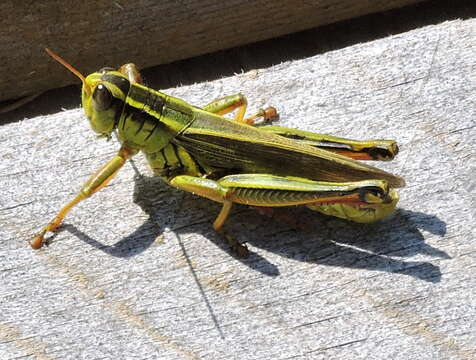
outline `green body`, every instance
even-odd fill
[[[62,208],[58,214],[32,241],[32,246],[38,249],[44,242],[44,233],[57,229],[71,208],[105,186],[129,158],[140,152],[144,153],[154,173],[173,186],[222,203],[223,207],[213,226],[219,232],[227,217],[233,203],[268,207],[302,205],[325,214],[359,222],[369,222],[377,220],[392,213],[398,201],[398,195],[394,188],[405,186],[402,178],[355,160],[390,160],[399,152],[395,142],[390,140],[357,141],[276,126],[251,126],[255,118],[266,116],[268,108],[245,120],[246,100],[242,94],[225,97],[200,108],[142,85],[140,75],[133,64],[126,64],[118,70],[105,69],[85,77],[54,53],[48,50],[51,56],[70,69],[83,81],[82,96],[83,107],[94,131],[108,138],[116,129],[122,146],[117,155],[100,169],[86,182],[77,196]],[[235,121],[221,116],[236,109]],[[230,241],[239,250],[239,245]]]
[[[291,194],[317,192],[319,196],[326,195],[321,182],[341,183],[340,195],[349,192],[346,183],[370,180],[378,180],[377,187],[385,187],[386,183],[392,188],[402,186],[403,180],[391,174],[341,155],[324,150],[329,143],[342,144],[343,139],[273,126],[265,127],[255,127],[225,118],[204,108],[199,108],[188,104],[183,101],[137,83],[131,83],[119,72],[92,73],[85,81],[100,82],[110,90],[117,105],[105,111],[89,110],[92,106],[90,98],[83,96],[83,103],[95,130],[106,135],[116,128],[122,144],[137,151],[143,152],[155,174],[179,188],[181,184],[173,178],[182,175],[218,180],[228,175],[251,174],[268,180],[259,186],[263,190],[271,190],[277,182],[276,176],[286,178],[292,177],[292,188],[281,194],[281,201],[256,202],[251,199],[241,200],[235,197],[234,202],[241,202],[260,206],[285,206],[297,204],[286,200]],[[301,201],[312,209],[336,216],[362,222],[373,221],[392,212],[398,198],[394,191],[377,210],[374,206],[367,207],[360,205],[360,211],[354,206],[341,203],[315,204],[305,198]],[[249,182],[243,184],[234,184],[236,191],[251,186]],[[305,185],[310,181],[316,182],[316,189],[308,189]],[[357,146],[362,143],[354,141],[352,145]],[[114,122],[110,120],[114,111]]]

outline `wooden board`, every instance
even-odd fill
[[[394,162],[378,165],[405,177],[408,186],[401,190],[400,210],[389,220],[373,225],[352,224],[302,209],[281,210],[271,219],[245,207],[237,207],[226,228],[248,243],[252,255],[244,260],[234,258],[210,226],[220,207],[214,203],[167,187],[150,175],[141,156],[125,166],[114,182],[75,209],[49,247],[39,251],[30,250],[27,241],[76,192],[89,175],[116,152],[118,143],[95,140],[80,108],[0,126],[0,299],[0,358],[77,359],[123,358],[162,359],[414,359],[474,359],[476,342],[475,219],[475,83],[476,21],[468,18],[436,24],[244,74],[165,91],[200,106],[221,95],[242,92],[248,95],[250,111],[269,104],[280,109],[280,125],[357,138],[397,138],[402,152]],[[297,226],[288,223],[296,218]]]
[[[220,1],[215,0],[159,1],[142,0],[138,1],[72,1],[20,2],[12,0],[5,0],[0,3],[0,12],[2,19],[0,26],[0,101],[75,83],[77,79],[58,67],[44,52],[45,46],[53,49],[84,72],[89,73],[105,66],[118,66],[130,61],[138,63],[142,67],[148,67],[278,36],[342,20],[416,3],[422,0],[383,0],[374,1],[360,0],[288,1],[284,0]]]

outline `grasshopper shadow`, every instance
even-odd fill
[[[63,228],[83,241],[87,244],[104,252],[114,257],[127,258],[135,256],[148,249],[162,233],[167,223],[163,221],[156,221],[161,217],[157,210],[159,210],[163,207],[167,208],[173,205],[165,200],[164,192],[169,191],[168,197],[173,200],[177,198],[172,192],[172,188],[165,189],[165,184],[159,179],[140,176],[136,175],[134,179],[135,183],[133,197],[133,201],[148,215],[148,219],[131,233],[112,245],[107,245],[91,237],[73,225],[69,224],[63,225]]]
[[[134,177],[134,185],[133,202],[139,206],[148,216],[147,220],[130,234],[112,245],[107,245],[91,237],[73,225],[65,223],[62,228],[75,236],[87,244],[104,252],[114,257],[127,258],[138,255],[153,245],[155,241],[166,229],[175,233],[183,251],[187,251],[180,235],[191,232],[200,234],[214,243],[225,252],[239,259],[252,268],[266,275],[273,276],[280,275],[277,267],[256,254],[253,255],[254,261],[250,262],[245,259],[238,258],[235,254],[231,253],[224,241],[213,229],[211,225],[221,206],[206,199],[194,197],[167,185],[159,177],[146,177],[139,174]]]
[[[309,229],[302,229],[299,223],[295,226],[288,226],[281,221],[268,220],[269,226],[257,224],[253,226],[264,230],[260,237],[256,232],[254,236],[249,236],[249,244],[293,259],[316,264],[403,274],[422,280],[434,283],[441,281],[441,272],[439,267],[427,261],[409,261],[404,259],[420,254],[442,259],[450,259],[447,253],[425,243],[425,239],[420,230],[424,230],[439,236],[444,236],[446,232],[446,224],[436,216],[400,209],[388,220],[372,224],[359,224],[318,214],[305,208],[283,208],[276,211],[291,212],[291,216],[298,219],[309,228],[308,224],[312,224]],[[254,223],[264,222],[255,216],[249,215]],[[239,223],[244,220],[234,218]]]
[[[446,232],[446,224],[436,216],[400,209],[388,220],[372,224],[358,224],[322,215],[302,207],[275,209],[270,217],[258,214],[257,209],[240,206],[235,206],[232,215],[225,225],[228,232],[234,235],[239,241],[249,243],[251,250],[250,257],[239,260],[244,264],[267,276],[279,276],[279,268],[252,250],[254,246],[292,259],[310,263],[333,266],[403,274],[422,280],[435,283],[441,281],[441,272],[438,266],[426,261],[406,261],[405,258],[420,254],[442,259],[450,259],[448,254],[427,244],[420,230],[424,230],[438,236],[444,236]],[[213,231],[211,224],[221,208],[220,204],[174,189],[163,183],[160,178],[136,175],[133,200],[148,216],[148,220],[130,234],[111,246],[107,246],[91,238],[71,225],[65,226],[69,231],[90,245],[117,257],[132,257],[148,249],[165,229],[174,232],[184,252],[183,234],[196,233],[209,240],[230,256],[234,256],[220,236]]]

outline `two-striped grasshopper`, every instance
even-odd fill
[[[267,108],[246,119],[247,98],[240,94],[223,97],[201,108],[144,86],[137,68],[131,63],[117,69],[105,68],[85,77],[57,55],[47,49],[50,55],[82,80],[82,105],[92,128],[98,134],[109,137],[115,130],[122,145],[118,153],[86,182],[76,197],[62,208],[54,219],[45,226],[31,241],[32,248],[41,248],[45,233],[57,230],[67,213],[77,204],[105,186],[129,158],[142,151],[154,173],[175,187],[224,204],[212,227],[220,232],[234,202],[260,207],[276,207],[302,205],[322,213],[358,222],[372,222],[392,213],[398,201],[398,195],[394,188],[404,187],[404,179],[355,160],[390,160],[399,152],[396,142],[389,140],[356,141],[271,125],[255,126],[255,120],[262,117],[266,119],[276,115],[275,108]],[[244,256],[247,252],[246,247],[225,236],[236,252]],[[236,114],[233,121],[222,116],[235,110]]]

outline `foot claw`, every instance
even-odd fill
[[[274,107],[269,107],[263,110],[263,117],[265,122],[271,122],[276,121],[279,119],[279,115],[277,111]]]
[[[231,251],[241,258],[245,258],[249,256],[249,251],[246,245],[240,243],[235,239],[231,236],[225,233],[223,234],[227,243],[229,244]]]
[[[48,245],[48,240],[44,238],[44,237],[47,232],[51,232],[56,233],[59,229],[61,225],[61,220],[55,219],[49,223],[37,234],[36,234],[30,242],[30,246],[34,249],[38,249],[40,248],[44,245]]]
[[[34,249],[38,249],[41,248],[45,241],[44,238],[44,234],[40,233],[41,234],[37,234],[30,242],[30,246]]]

